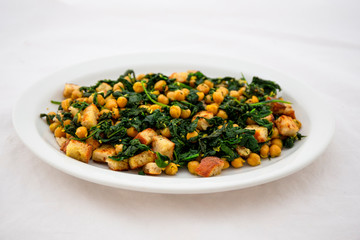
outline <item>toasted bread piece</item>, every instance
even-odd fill
[[[155,153],[149,150],[147,151],[145,151],[139,154],[134,156],[129,159],[129,165],[131,169],[135,169],[141,167],[142,167],[146,164],[150,162],[155,162],[155,160],[157,156]]]
[[[222,169],[224,165],[224,161],[217,157],[206,157],[202,159],[199,165],[195,170],[196,174],[200,175],[198,176],[207,177],[214,176],[220,174]]]
[[[96,91],[100,93],[101,92],[103,92],[105,94],[108,92],[106,91],[112,90],[112,87],[108,84],[104,82],[100,84],[96,89]]]
[[[73,92],[74,91],[80,88],[80,86],[75,84],[67,83],[66,83],[64,88],[63,95],[66,98],[70,98]]]
[[[107,157],[106,161],[110,169],[116,171],[121,171],[128,170],[129,168],[129,162],[128,164],[129,160],[127,159],[125,159],[121,161],[118,161],[108,158]]]
[[[268,129],[265,127],[264,127],[257,125],[249,125],[244,128],[246,129],[255,130],[255,132],[254,136],[256,140],[260,143],[262,142],[266,142],[268,139]]]
[[[148,128],[144,130],[139,133],[135,136],[135,139],[139,139],[139,140],[142,144],[149,145],[152,141],[154,136],[158,135],[157,134],[153,129],[149,128]]]
[[[172,73],[169,77],[169,79],[171,79],[175,78],[176,80],[176,82],[185,83],[187,81],[188,73],[189,72],[176,72]]]
[[[284,136],[295,136],[299,130],[299,129],[298,125],[294,122],[293,118],[290,117],[285,115],[281,115],[275,122],[280,134]]]
[[[114,147],[113,147],[110,145],[102,145],[102,146],[94,150],[92,156],[92,160],[98,162],[106,162],[106,161],[110,156],[114,156],[116,152]]]
[[[173,159],[173,154],[175,146],[175,143],[174,143],[164,136],[158,135],[153,138],[152,147],[152,148],[154,152],[158,152],[163,155],[168,156],[170,160]]]
[[[92,147],[91,145],[80,141],[74,140],[70,140],[67,144],[64,150],[65,150],[66,155],[73,158],[83,162],[88,163],[89,160],[92,154]]]
[[[84,141],[89,144],[93,147],[93,150],[97,149],[100,145],[101,145],[99,141],[96,140],[92,137],[89,138]]]
[[[151,163],[147,163],[143,168],[144,173],[150,175],[160,175],[162,172],[161,168],[159,168],[155,162],[149,162]]]
[[[117,144],[116,146],[115,144],[115,150],[116,154],[118,154],[123,151],[123,146],[125,145],[121,144]]]
[[[94,126],[97,125],[97,120],[99,112],[98,108],[93,104],[90,105],[84,109],[82,116],[81,123],[81,125],[85,126],[88,130],[89,129]]]
[[[246,158],[250,155],[251,151],[251,150],[243,146],[237,146],[236,149],[237,153],[241,156],[239,157]]]
[[[199,111],[192,119],[193,122],[197,117],[202,117],[200,118],[199,119],[197,125],[197,129],[202,130],[206,130],[210,125],[206,119],[210,119],[214,117],[214,114],[210,112],[206,111]]]

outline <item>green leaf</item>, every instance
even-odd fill
[[[157,156],[157,159],[155,159],[155,162],[159,168],[165,168],[170,163],[170,159],[167,156],[163,155],[158,152],[156,152]]]

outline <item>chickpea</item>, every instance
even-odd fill
[[[227,88],[223,87],[219,87],[216,91],[221,92],[223,96],[224,96],[228,95],[229,91]]]
[[[229,168],[230,164],[229,163],[225,158],[222,158],[220,159],[224,161],[224,165],[222,169],[223,170]]]
[[[56,128],[60,126],[62,124],[59,122],[54,122],[50,124],[49,127],[50,131],[53,132],[54,132]]]
[[[138,131],[133,127],[131,127],[127,129],[127,135],[134,138],[138,133]]]
[[[183,110],[185,109],[181,109],[181,116],[180,117],[184,119],[186,119],[190,117],[191,115],[191,111],[192,110],[188,109]]]
[[[243,167],[243,163],[245,162],[241,157],[237,157],[239,158],[236,158],[232,161],[231,162],[232,167],[236,168],[240,168]]]
[[[283,148],[283,144],[281,139],[274,139],[271,141],[271,145],[277,145],[281,150]]]
[[[82,126],[77,128],[75,133],[77,137],[82,138],[86,138],[88,136],[88,132],[86,127]]]
[[[66,138],[69,139],[73,137],[71,134],[66,133]]]
[[[165,173],[168,175],[174,175],[178,172],[178,168],[176,164],[174,163],[169,163],[167,167],[165,169]]]
[[[271,139],[275,139],[280,137],[279,134],[279,130],[275,127],[273,127],[273,129]]]
[[[139,108],[144,108],[148,110],[149,110],[150,105],[140,105]]]
[[[218,105],[216,104],[211,104],[206,106],[206,110],[214,114],[215,115],[217,114],[218,110]]]
[[[72,100],[71,98],[68,98],[66,99],[61,102],[61,107],[65,110],[63,111],[67,111],[71,104]]]
[[[254,153],[250,153],[249,157],[247,159],[247,163],[251,166],[256,166],[261,164],[260,156],[258,154]]]
[[[273,144],[275,145],[271,145],[270,150],[269,148],[270,155],[272,158],[280,156],[281,152],[281,148],[277,145]]]
[[[187,133],[186,137],[188,141],[190,138],[197,137],[199,135],[197,131],[193,131],[195,132]]]
[[[208,95],[206,95],[205,98],[205,103],[208,104],[212,103],[213,102],[212,97],[210,94]]]
[[[127,98],[121,96],[121,97],[118,98],[116,102],[117,102],[117,104],[120,108],[124,108],[126,106],[128,101]]]
[[[156,82],[154,86],[154,89],[159,91],[161,92],[165,90],[165,88],[167,85],[166,81],[162,80],[161,80],[157,82]]]
[[[223,102],[224,98],[223,94],[219,91],[217,91],[213,93],[213,99],[215,103],[220,104]]]
[[[161,106],[157,105],[158,104],[154,104],[149,107],[150,111],[161,110]]]
[[[233,127],[239,127],[239,125],[237,124],[233,124]]]
[[[185,88],[184,88],[181,90],[184,94],[186,98],[189,94],[190,92],[190,90],[186,88]]]
[[[173,105],[175,106],[171,106],[170,109],[170,114],[172,118],[179,118],[181,115],[181,108],[179,106]]]
[[[188,171],[192,174],[196,174],[195,169],[196,171],[196,169],[199,165],[200,163],[197,161],[190,161],[187,165]]]
[[[139,81],[143,79],[146,75],[144,74],[138,74],[140,75],[136,76],[136,79]]]
[[[243,87],[238,90],[239,96],[239,97],[242,96],[246,89],[247,88]]]
[[[80,123],[81,121],[81,117],[82,119],[81,113],[78,112],[75,116],[76,118],[77,116],[77,123]]]
[[[109,113],[111,111],[108,109],[103,109],[99,112],[99,116],[101,116],[101,115]]]
[[[116,91],[122,91],[124,88],[125,90],[125,88],[122,82],[118,82],[120,83],[116,83],[113,87],[113,91],[115,92]]]
[[[189,84],[191,87],[195,87],[196,83],[196,79],[195,78],[191,78],[189,82]]]
[[[99,105],[102,106],[105,104],[105,100],[103,96],[101,94],[97,94],[97,97],[96,98]],[[92,94],[88,99],[88,103],[91,103],[89,104],[93,103],[94,99],[94,94]]]
[[[54,132],[54,136],[57,137],[66,137],[66,134],[63,127],[60,126],[56,128]]]
[[[232,90],[230,92],[230,96],[236,98],[237,99],[240,95],[238,91]]]
[[[133,86],[133,90],[137,93],[141,93],[144,92],[144,89],[141,82],[135,82]],[[147,84],[145,83],[143,83],[145,88],[147,87]]]
[[[198,92],[196,93],[198,96],[198,101],[202,101],[204,98],[205,94],[202,92]]]
[[[115,99],[116,100],[112,94],[111,94],[105,98],[105,104],[110,100]]]
[[[48,115],[54,115],[55,117],[56,113],[54,112],[49,112]],[[51,123],[55,121],[51,120]]]
[[[205,84],[210,88],[213,88],[214,87],[214,83],[209,80],[205,80],[204,83]]]
[[[215,115],[222,118],[225,120],[229,118],[228,117],[227,113],[223,110],[219,110],[217,114]]]
[[[157,101],[163,104],[168,105],[169,103],[169,98],[162,94],[160,94],[157,99]]]
[[[199,85],[198,85],[196,89],[199,91],[205,93],[203,94],[207,94],[210,90],[210,87],[207,85],[203,83]]]
[[[171,137],[171,133],[169,128],[167,127],[165,128],[160,130],[161,135],[165,137],[170,138]]]
[[[155,95],[159,95],[160,93],[160,91],[156,90],[152,91],[151,93]]]
[[[71,120],[69,119],[68,119],[64,121],[63,124],[64,127],[71,124]]]
[[[249,117],[248,117],[246,121],[246,124],[251,125],[252,125],[257,123]]]
[[[264,144],[260,149],[260,157],[263,158],[268,158],[269,154],[269,146],[266,144]]]
[[[184,91],[178,90],[176,90],[175,93],[174,98],[175,96],[175,100],[180,101],[181,101],[185,100],[185,96],[183,92]]]
[[[252,99],[249,99],[245,102],[248,103],[258,103],[259,102],[258,98],[254,95],[250,98]]]
[[[118,108],[116,107],[117,108],[112,108],[112,118],[117,119],[120,117],[120,113]]]
[[[166,96],[168,96],[166,97],[172,101],[175,101],[176,100],[175,97],[175,92],[171,91],[170,91],[168,92],[167,92]]]
[[[106,103],[104,107],[108,109],[118,108],[116,107],[118,107],[117,101],[114,99],[109,99]]]
[[[131,80],[129,76],[125,76],[124,79],[131,83]]]

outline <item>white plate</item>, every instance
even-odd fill
[[[334,123],[322,100],[318,98],[311,88],[293,79],[268,68],[243,61],[226,57],[197,54],[165,53],[148,53],[144,54],[132,54],[112,57],[91,61],[62,70],[36,83],[21,95],[13,110],[13,120],[17,133],[25,144],[39,157],[52,166],[71,175],[96,183],[119,188],[139,191],[163,193],[204,193],[225,191],[253,186],[276,180],[300,170],[316,159],[325,149],[333,135]],[[281,157],[270,160],[263,160],[261,165],[257,167],[244,167],[240,169],[227,169],[218,176],[209,178],[202,178],[191,175],[184,169],[175,176],[162,175],[157,177],[137,175],[133,172],[117,172],[109,170],[106,165],[92,163],[86,164],[65,156],[59,149],[52,134],[44,120],[40,118],[38,114],[56,110],[57,106],[51,104],[49,100],[61,100],[64,83],[76,83],[80,85],[91,85],[102,79],[115,79],[127,69],[134,69],[136,73],[161,72],[165,74],[192,69],[200,70],[206,75],[213,77],[233,76],[240,77],[242,72],[249,81],[255,75],[265,79],[273,80],[280,84],[283,90],[280,94],[287,100],[291,101],[296,111],[297,118],[304,124],[300,132],[307,137],[296,143],[294,147],[283,151]]]

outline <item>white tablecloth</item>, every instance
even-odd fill
[[[0,239],[254,239],[360,239],[360,178],[359,143],[360,39],[359,1],[329,1],[323,0],[287,1],[283,0],[269,1],[213,1],[167,1],[163,0],[149,1],[20,0],[0,2],[0,80],[2,92],[0,98]],[[11,117],[12,106],[20,92],[38,80],[58,70],[86,60],[126,53],[159,50],[196,51],[233,56],[270,67],[310,84],[327,103],[333,107],[336,124],[335,136],[326,151],[312,164],[301,171],[283,179],[259,186],[230,192],[198,195],[172,195],[135,192],[107,187],[77,179],[49,166],[29,151],[15,134]]]

